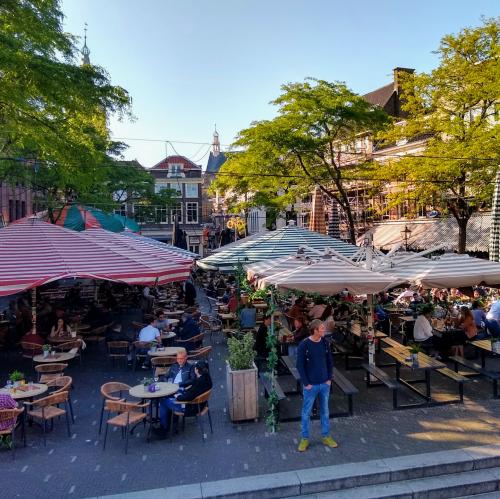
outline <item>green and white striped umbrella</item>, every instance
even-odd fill
[[[262,234],[262,236],[209,256],[197,262],[200,267],[207,270],[232,271],[240,263],[245,265],[266,260],[279,258],[296,254],[300,246],[306,246],[322,252],[326,249],[332,249],[347,257],[354,255],[358,249],[357,246],[293,225],[289,225],[277,230]]]
[[[500,169],[496,176],[495,184],[492,207],[489,241],[489,259],[498,262],[500,259]]]

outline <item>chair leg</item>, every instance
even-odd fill
[[[102,404],[100,416],[99,433],[100,436],[102,429],[102,427],[104,412],[105,402],[103,399]]]
[[[44,446],[46,446],[46,428],[47,422],[44,418],[43,420],[42,429],[43,432]]]
[[[103,450],[105,450],[107,438],[109,424],[108,424],[106,420],[105,437],[104,435]]]
[[[70,392],[68,392],[68,401],[70,412],[72,422],[74,425],[74,414],[73,410],[72,403],[70,395]]]
[[[198,420],[201,433],[202,442],[205,443],[204,430],[203,428],[202,415],[198,414],[197,418]]]
[[[210,410],[208,408],[208,416],[210,428],[212,434],[213,434],[213,430],[211,416]]]
[[[11,436],[12,454],[12,459],[15,460],[15,453],[16,449],[15,444],[15,429],[16,431],[15,424],[14,423],[14,427],[12,430]]]
[[[65,406],[66,412],[65,410],[66,423],[67,427],[68,437],[71,437],[70,423],[69,418],[69,405],[67,401],[65,402]]]
[[[125,454],[127,454],[128,450],[129,431],[129,426],[127,425],[125,429],[126,433],[125,450]]]

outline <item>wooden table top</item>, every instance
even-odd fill
[[[218,314],[220,318],[225,320],[230,319],[234,319],[236,318],[235,314],[231,313],[220,313]]]
[[[45,357],[41,354],[34,356],[33,359],[34,362],[43,363],[54,363],[67,361],[75,358],[75,353],[69,352],[59,352],[52,356],[50,355]]]
[[[397,361],[406,366],[412,368],[416,368],[412,363],[412,361],[409,357],[410,353],[409,349],[394,348],[383,348],[383,351],[393,358]],[[447,366],[445,364],[419,351],[418,356],[418,369],[432,369],[432,370],[444,368]]]
[[[179,388],[178,384],[167,382],[156,382],[160,390],[153,392],[149,392],[147,387],[142,384],[137,385],[129,389],[130,396],[141,399],[150,399],[161,398],[169,396],[177,392]]]
[[[412,322],[416,320],[413,316],[402,316],[401,315],[400,320],[407,322]]]
[[[33,383],[32,388],[27,384],[15,389],[10,389],[4,388],[0,389],[0,394],[9,394],[13,399],[18,400],[28,398],[35,397],[44,393],[48,391],[48,386],[45,384],[37,383]]]
[[[165,340],[170,339],[176,337],[176,333],[172,331],[167,331],[169,332],[162,332],[160,336],[162,340]]]
[[[488,352],[492,352],[492,348],[490,339],[486,339],[484,340],[480,340],[472,341],[471,344],[478,348],[479,348]]]
[[[176,310],[174,311],[168,311],[164,312],[164,315],[168,316],[172,316],[181,315],[185,312],[182,310]]]
[[[148,355],[152,357],[174,356],[179,352],[186,351],[184,347],[164,347],[152,352],[153,351],[148,351]]]
[[[268,308],[268,305],[265,303],[256,303],[251,305],[257,309],[264,309]]]

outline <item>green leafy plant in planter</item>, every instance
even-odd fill
[[[249,294],[249,298],[251,302],[260,301],[262,301],[266,299],[268,293],[266,289],[261,289],[254,291]]]
[[[266,345],[268,350],[267,365],[267,375],[271,382],[272,389],[268,397],[268,411],[266,421],[267,426],[271,431],[271,433],[275,433],[278,428],[278,406],[279,400],[275,388],[274,388],[277,375],[278,356],[277,351],[277,339],[274,321],[272,319],[266,338]],[[274,292],[267,296],[268,311],[266,312],[272,317],[276,309],[276,303],[274,299]]]
[[[25,377],[24,373],[21,372],[17,370],[14,370],[9,376],[9,380],[13,382],[13,383],[18,382],[24,379]]]
[[[42,351],[46,352],[50,352],[51,350],[51,345],[49,344],[44,344],[42,347]]]
[[[409,352],[412,354],[417,354],[421,352],[422,350],[421,346],[417,343],[410,343],[409,346]]]
[[[255,339],[252,333],[247,333],[239,337],[228,338],[228,359],[227,359],[232,370],[245,370],[250,369],[253,367],[256,354],[254,348]]]

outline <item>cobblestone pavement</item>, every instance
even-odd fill
[[[214,339],[214,348],[211,363],[215,389],[211,402],[214,430],[203,444],[196,422],[188,422],[185,430],[170,440],[146,442],[143,426],[139,427],[130,442],[128,455],[124,455],[124,448],[119,432],[109,432],[107,449],[103,451],[98,429],[101,400],[99,388],[106,381],[119,380],[134,386],[144,377],[144,371],[132,372],[123,368],[110,368],[106,363],[104,350],[86,352],[82,366],[75,364],[68,369],[76,384],[72,394],[76,420],[72,427],[72,437],[68,438],[63,420],[57,421],[44,448],[40,429],[35,426],[28,428],[28,446],[18,449],[14,461],[10,451],[0,450],[0,466],[3,474],[1,497],[84,497],[156,488],[174,485],[337,464],[500,442],[500,401],[491,399],[491,384],[483,379],[471,380],[465,388],[466,404],[396,411],[392,411],[391,394],[385,387],[365,389],[361,370],[347,371],[347,376],[361,391],[355,399],[355,417],[332,419],[332,431],[339,444],[338,449],[329,449],[319,444],[319,422],[313,421],[312,445],[306,453],[300,454],[296,451],[299,435],[299,423],[282,423],[277,434],[269,434],[264,423],[265,403],[261,396],[261,421],[232,425],[227,416],[225,386],[225,342],[220,335]],[[4,382],[8,373],[16,366],[30,373],[30,365],[13,352],[0,357],[0,382]],[[457,392],[454,384],[433,374],[433,383],[438,391]],[[301,397],[292,396],[284,405],[285,414],[299,414]],[[344,400],[335,390],[332,399],[332,408],[343,408]],[[405,395],[401,401],[416,400],[410,395]],[[489,359],[493,363],[500,364],[499,359]],[[292,379],[282,381],[292,386]],[[123,320],[131,320],[131,314]]]

